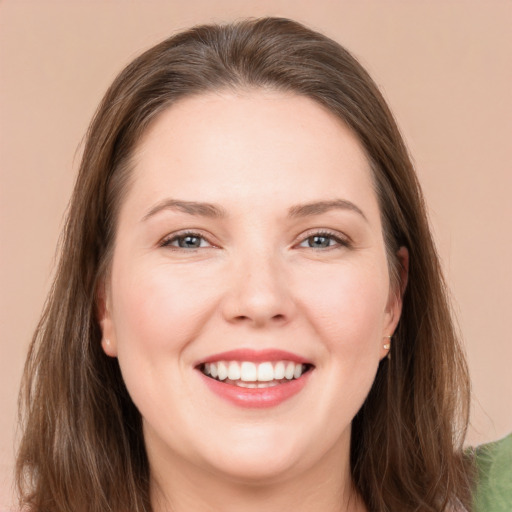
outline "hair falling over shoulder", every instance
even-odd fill
[[[141,416],[128,395],[117,361],[106,357],[100,346],[101,334],[96,317],[97,285],[109,268],[119,206],[129,184],[130,156],[149,123],[158,113],[181,98],[209,91],[270,88],[310,97],[340,118],[358,137],[372,166],[374,182],[380,205],[391,276],[400,279],[396,251],[403,245],[409,250],[410,265],[402,316],[391,346],[391,358],[382,360],[372,390],[352,423],[351,464],[353,482],[370,512],[422,511],[447,511],[457,502],[471,510],[471,462],[462,456],[469,411],[469,379],[464,355],[454,327],[440,265],[429,228],[420,187],[396,123],[376,85],[354,57],[334,41],[295,22],[277,18],[264,18],[223,25],[199,26],[173,36],[143,53],[122,71],[107,92],[90,126],[60,248],[60,258],[54,282],[28,354],[20,398],[22,437],[17,458],[17,480],[22,507],[33,512],[150,512],[149,466],[145,450]]]

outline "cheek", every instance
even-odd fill
[[[177,270],[166,264],[142,265],[125,265],[121,262],[112,270],[112,303],[118,359],[124,380],[133,401],[143,416],[158,424],[162,415],[163,399],[167,410],[186,415],[188,400],[183,401],[183,396],[189,396],[188,377],[190,373],[190,359],[185,349],[196,339],[210,317],[215,304],[213,287],[204,285],[204,276]]]
[[[315,403],[310,406],[317,411],[318,423],[315,428],[322,429],[322,441],[326,450],[346,431],[366,398],[374,381],[380,359],[381,334],[387,301],[388,289],[387,268],[383,265],[356,264],[352,265],[339,264],[339,266],[314,270],[314,281],[309,280],[310,286],[303,285],[300,292],[302,316],[307,319],[306,329],[313,328],[312,336],[322,344],[317,361],[318,372],[317,377],[323,392],[315,397]]]
[[[343,355],[345,365],[369,354],[378,359],[383,326],[388,298],[388,285],[387,269],[377,266],[353,264],[334,269],[327,269],[316,274],[314,287],[311,286],[301,292],[303,308],[310,321],[325,343],[327,350],[333,355]]]
[[[165,351],[170,352],[179,350],[195,337],[202,324],[201,320],[214,306],[215,289],[203,276],[195,274],[192,279],[190,273],[164,264],[125,268],[120,266],[117,273],[113,272],[113,290],[114,320],[119,351],[121,356],[124,348],[129,348],[143,351],[149,355],[154,352],[156,358]]]

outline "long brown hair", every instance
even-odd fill
[[[17,460],[17,478],[22,504],[35,512],[103,512],[150,511],[148,462],[145,451],[140,414],[129,397],[116,360],[108,358],[100,348],[101,334],[96,317],[96,287],[108,268],[114,242],[117,212],[130,181],[130,158],[143,132],[158,113],[183,97],[221,89],[236,90],[266,88],[308,96],[338,116],[357,135],[372,166],[374,182],[380,206],[391,275],[396,280],[400,273],[396,253],[400,246],[407,247],[410,257],[408,282],[403,301],[403,313],[393,340],[390,359],[383,359],[367,399],[353,421],[350,458],[354,484],[370,511],[443,511],[458,500],[470,508],[469,470],[461,452],[468,419],[469,385],[467,367],[453,325],[439,261],[428,226],[422,195],[411,161],[389,109],[371,78],[352,55],[332,40],[288,19],[267,18],[226,25],[200,26],[174,36],[143,53],[118,76],[106,94],[90,126],[62,240],[60,261],[55,280],[30,348],[20,397],[24,432]]]

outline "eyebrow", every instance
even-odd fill
[[[207,217],[212,218],[224,218],[228,216],[226,210],[222,207],[212,203],[188,201],[173,199],[166,199],[154,205],[142,219],[144,221],[163,210],[176,210],[190,215]],[[292,218],[313,216],[322,214],[332,210],[347,210],[355,212],[368,221],[362,210],[356,205],[348,200],[340,199],[319,201],[296,205],[289,208],[288,212],[288,216]]]
[[[333,200],[312,202],[293,206],[289,209],[288,214],[291,217],[305,217],[319,215],[332,210],[347,210],[352,211],[360,215],[367,222],[367,218],[361,209],[355,204],[347,200],[341,199],[335,199]]]
[[[142,219],[144,221],[163,210],[176,210],[190,215],[214,218],[222,218],[227,216],[227,212],[220,206],[214,204],[202,202],[187,201],[172,199],[165,199],[157,204],[152,208],[149,211]]]

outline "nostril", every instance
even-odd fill
[[[221,308],[223,316],[228,322],[241,324],[252,323],[259,326],[270,322],[274,325],[284,325],[293,317],[294,305],[290,296],[288,296],[288,290],[283,289],[282,296],[276,293],[267,291],[252,287],[251,289],[242,286],[231,293],[228,293],[222,302]]]
[[[256,314],[253,319],[250,315],[239,315],[232,318],[236,322],[248,322],[263,323],[265,322],[264,318],[260,318]],[[270,317],[270,321],[275,322],[282,323],[286,321],[286,315],[282,314],[277,314]]]

